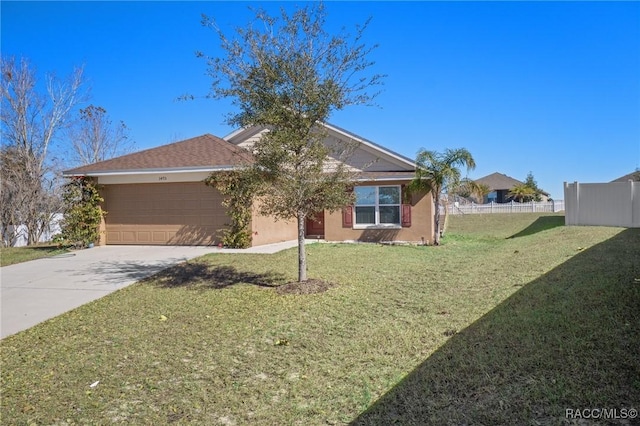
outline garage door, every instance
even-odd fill
[[[128,184],[106,185],[103,190],[105,202],[106,244],[172,245],[202,245],[215,244],[219,239],[218,231],[229,221],[221,204],[222,197],[218,191],[199,182],[189,183]]]

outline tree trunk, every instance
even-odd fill
[[[298,212],[297,218],[298,226],[298,261],[299,265],[298,272],[298,281],[303,282],[307,281],[307,263],[305,247],[305,221],[306,217],[304,213]]]
[[[439,193],[434,196],[434,204],[435,208],[434,219],[434,245],[440,245],[440,217],[439,210],[440,200]]]
[[[441,235],[443,235],[444,236],[447,230],[448,222],[448,215],[449,205],[448,201],[449,200],[445,201],[443,206],[444,210],[444,223],[442,229]]]

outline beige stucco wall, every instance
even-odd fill
[[[251,227],[252,231],[252,246],[256,246],[280,242],[293,240],[297,239],[297,224],[295,220],[287,221],[280,220],[276,221],[272,216],[264,216],[259,213],[259,203],[254,204]]]
[[[421,194],[413,194],[410,199],[412,207],[411,216],[411,226],[407,227],[388,229],[390,228],[371,228],[363,229],[343,228],[342,221],[342,211],[332,212],[334,213],[325,212],[325,239],[329,241],[361,241],[368,242],[391,241],[400,241],[421,243],[423,238],[426,243],[432,244],[434,226],[433,219],[433,203],[431,194],[419,193]],[[402,184],[402,182],[377,182],[371,184],[382,185],[391,185]]]

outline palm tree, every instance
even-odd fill
[[[416,160],[416,175],[411,184],[411,190],[425,190],[431,192],[435,204],[434,221],[435,226],[433,240],[434,245],[440,245],[440,217],[439,210],[441,195],[446,189],[456,187],[460,181],[461,173],[459,167],[466,166],[467,170],[475,168],[475,162],[469,151],[464,148],[457,149],[447,149],[442,153],[421,149],[418,153]]]
[[[485,198],[488,194],[492,192],[490,187],[487,184],[479,183],[474,182],[475,186],[474,185],[476,198],[479,204],[485,203],[484,202]]]
[[[460,180],[458,187],[454,191],[459,195],[466,198],[470,198],[480,204],[482,204],[485,196],[491,192],[491,188],[487,184],[480,183],[468,178],[464,178]],[[449,188],[449,192],[452,193],[451,188]]]
[[[535,197],[536,193],[535,189],[526,184],[518,184],[520,185],[515,185],[511,188],[509,192],[509,196],[513,198],[519,202],[527,201],[531,201]]]

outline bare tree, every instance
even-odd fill
[[[72,160],[75,164],[84,165],[101,161],[132,152],[135,144],[129,138],[129,129],[123,121],[113,124],[104,107],[89,105],[88,107],[79,110],[79,119],[75,125],[71,126],[67,134],[71,145],[72,153]]]
[[[348,34],[328,35],[323,28],[326,14],[322,4],[315,4],[289,14],[283,9],[278,17],[272,17],[262,10],[256,11],[256,22],[236,29],[236,38],[229,38],[210,20],[205,18],[205,23],[217,31],[225,56],[208,57],[209,73],[213,79],[211,98],[231,98],[238,111],[228,117],[228,123],[237,126],[266,126],[269,130],[253,147],[254,158],[253,175],[262,183],[256,193],[261,202],[261,211],[280,219],[298,221],[298,278],[301,283],[307,280],[304,228],[305,219],[315,212],[325,210],[338,210],[351,201],[353,195],[345,190],[352,182],[353,177],[339,161],[330,171],[329,155],[342,156],[324,143],[325,135],[321,123],[326,121],[332,112],[350,105],[371,103],[377,93],[370,93],[371,87],[380,84],[383,76],[376,74],[366,75],[373,64],[367,57],[373,48],[363,45],[362,36],[366,25],[358,28],[354,38]]]
[[[22,212],[27,210],[26,202],[30,193],[26,190],[29,186],[28,178],[29,178],[21,158],[14,149],[3,145],[0,154],[0,179],[2,186],[0,193],[0,226],[2,234],[2,246],[13,246],[19,237],[22,231],[20,225],[24,223]]]
[[[47,75],[45,84],[46,94],[38,93],[36,74],[26,59],[2,58],[1,63],[1,112],[0,110],[2,145],[2,203],[0,217],[2,231],[24,224],[27,229],[27,244],[35,244],[53,215],[59,208],[59,200],[55,192],[56,176],[50,168],[50,149],[62,129],[67,126],[72,109],[83,100],[83,68],[78,68],[66,79],[59,79],[52,75]]]

